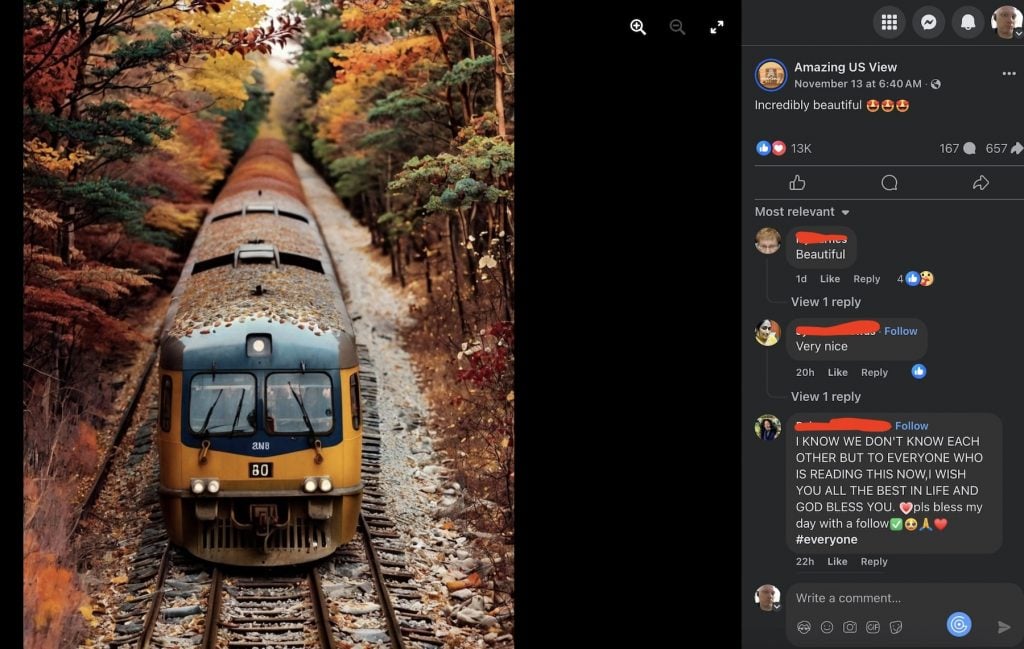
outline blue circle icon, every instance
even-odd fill
[[[757,143],[756,147],[756,151],[761,157],[767,156],[771,154],[771,143],[766,140],[762,140]]]
[[[972,621],[969,615],[963,612],[958,611],[951,614],[947,619],[946,626],[947,630],[952,636],[960,638],[969,634],[972,628]]]
[[[907,286],[911,287],[915,287],[920,285],[921,279],[920,273],[916,271],[908,271],[905,276],[905,282]]]
[[[920,380],[927,376],[927,369],[925,365],[919,363],[912,366],[911,371],[912,378]]]

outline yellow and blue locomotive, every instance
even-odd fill
[[[159,492],[170,540],[201,559],[232,565],[281,565],[305,562],[325,557],[354,536],[361,500],[361,424],[357,354],[352,326],[320,232],[308,207],[287,146],[279,140],[259,137],[242,157],[205,219],[172,297],[160,347]]]

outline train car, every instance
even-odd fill
[[[170,541],[203,560],[230,565],[285,565],[311,561],[327,556],[354,536],[361,501],[361,424],[357,354],[352,326],[326,248],[305,198],[287,146],[279,140],[258,138],[240,160],[203,222],[176,288],[164,326],[159,358],[160,403],[158,427],[159,493]]]

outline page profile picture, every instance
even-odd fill
[[[777,59],[771,58],[761,61],[755,68],[755,81],[759,88],[766,92],[776,92],[782,89],[786,84],[788,80],[788,70],[783,62]]]

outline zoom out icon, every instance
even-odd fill
[[[972,621],[969,615],[963,612],[958,611],[951,614],[948,618],[946,624],[947,631],[953,636],[958,638],[966,636],[970,633],[972,626]]]

